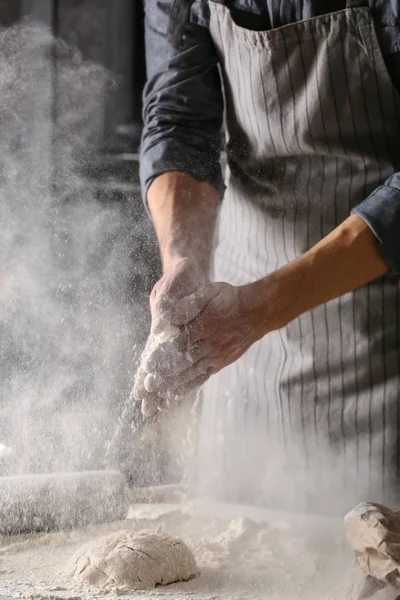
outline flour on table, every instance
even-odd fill
[[[78,582],[99,586],[115,585],[135,589],[150,589],[160,585],[166,585],[191,579],[199,573],[194,556],[187,546],[180,540],[161,533],[157,533],[121,531],[104,537],[90,541],[78,550],[69,562],[68,569],[71,576]]]
[[[118,522],[93,525],[72,531],[0,538],[0,596],[30,600],[103,600],[118,596],[127,600],[216,600],[358,600],[359,594],[354,593],[354,575],[346,572],[352,566],[352,555],[348,551],[342,519],[307,518],[254,508],[199,501],[184,505],[136,505],[131,508],[128,519]],[[67,575],[66,567],[73,555],[81,557],[83,544],[92,544],[94,540],[128,531],[133,536],[145,530],[159,533],[183,540],[194,556],[200,573],[199,577],[162,587],[144,590],[133,590],[125,585],[94,585]]]

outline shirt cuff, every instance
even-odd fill
[[[377,188],[372,194],[359,204],[352,210],[352,214],[356,214],[364,220],[370,228],[378,240],[383,258],[389,267],[391,272],[396,275],[400,274],[400,189],[390,184],[400,177],[397,173],[389,179],[385,184]]]
[[[221,170],[221,165],[219,158],[195,149],[195,148],[184,145],[176,140],[170,140],[156,144],[151,149],[142,150],[140,165],[140,176],[142,197],[147,209],[147,193],[150,186],[154,179],[159,175],[170,171],[185,173],[200,181],[205,181],[209,183],[217,190],[222,198],[225,188]]]

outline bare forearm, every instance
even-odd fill
[[[359,216],[352,216],[310,250],[267,277],[251,285],[248,294],[259,299],[259,306],[255,307],[254,316],[266,330],[280,328],[301,314],[319,305],[353,290],[383,275],[389,269],[380,254],[376,238],[364,221]],[[275,312],[270,309],[273,304]]]
[[[148,203],[155,228],[160,248],[164,271],[179,260],[183,258],[188,259],[200,269],[203,273],[208,274],[210,266],[214,235],[219,203],[219,194],[210,184],[195,179],[188,175],[177,172],[168,172],[157,177],[153,182],[148,191]]]

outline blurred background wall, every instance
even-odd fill
[[[12,216],[4,217],[5,227],[12,223],[19,236],[12,234],[3,252],[15,257],[26,246],[25,256],[32,257],[46,234],[50,236],[45,252],[38,253],[36,258],[20,258],[18,265],[31,259],[40,272],[32,284],[39,286],[41,300],[28,309],[31,291],[24,277],[19,283],[19,308],[13,298],[0,297],[0,375],[0,441],[14,448],[14,460],[0,466],[4,474],[61,470],[103,468],[105,461],[105,443],[112,435],[128,397],[137,361],[146,338],[149,325],[148,296],[161,271],[154,234],[140,197],[138,173],[138,154],[141,130],[141,98],[145,77],[142,3],[129,0],[0,0],[0,25],[5,29],[21,23],[40,23],[80,53],[78,72],[86,73],[84,64],[94,62],[104,67],[109,80],[106,93],[97,95],[97,103],[89,109],[98,121],[100,134],[84,159],[66,166],[66,148],[79,138],[79,130],[72,142],[66,124],[85,94],[79,88],[77,75],[68,75],[73,59],[62,58],[49,46],[39,68],[33,59],[31,88],[15,82],[5,109],[0,81],[0,109],[19,115],[23,103],[23,160],[15,150],[10,159],[17,173],[23,174],[30,194],[25,203],[4,193],[7,184],[0,183],[0,204],[12,206]],[[159,468],[157,455],[141,459],[140,477],[152,484],[170,478],[165,464]],[[3,34],[0,50],[9,55],[21,71],[29,62],[26,43],[18,60],[18,48],[8,52],[9,43]],[[44,221],[36,223],[37,239],[29,229],[22,234],[27,213],[37,220],[41,209]],[[11,268],[2,277],[15,279],[15,267]],[[15,33],[14,44],[23,39],[25,34]],[[27,279],[33,268],[26,264]],[[30,42],[35,52],[40,42]],[[81,76],[81,85],[87,85],[85,76]],[[47,351],[49,337],[55,338]],[[50,326],[48,314],[55,315]],[[21,211],[14,208],[20,201]]]

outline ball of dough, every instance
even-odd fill
[[[68,566],[69,575],[78,582],[99,586],[114,585],[137,589],[147,589],[180,581],[186,581],[197,575],[198,571],[195,559],[188,547],[180,539],[174,539],[165,534],[144,532],[136,533],[122,531],[89,542],[82,547],[71,559]]]

